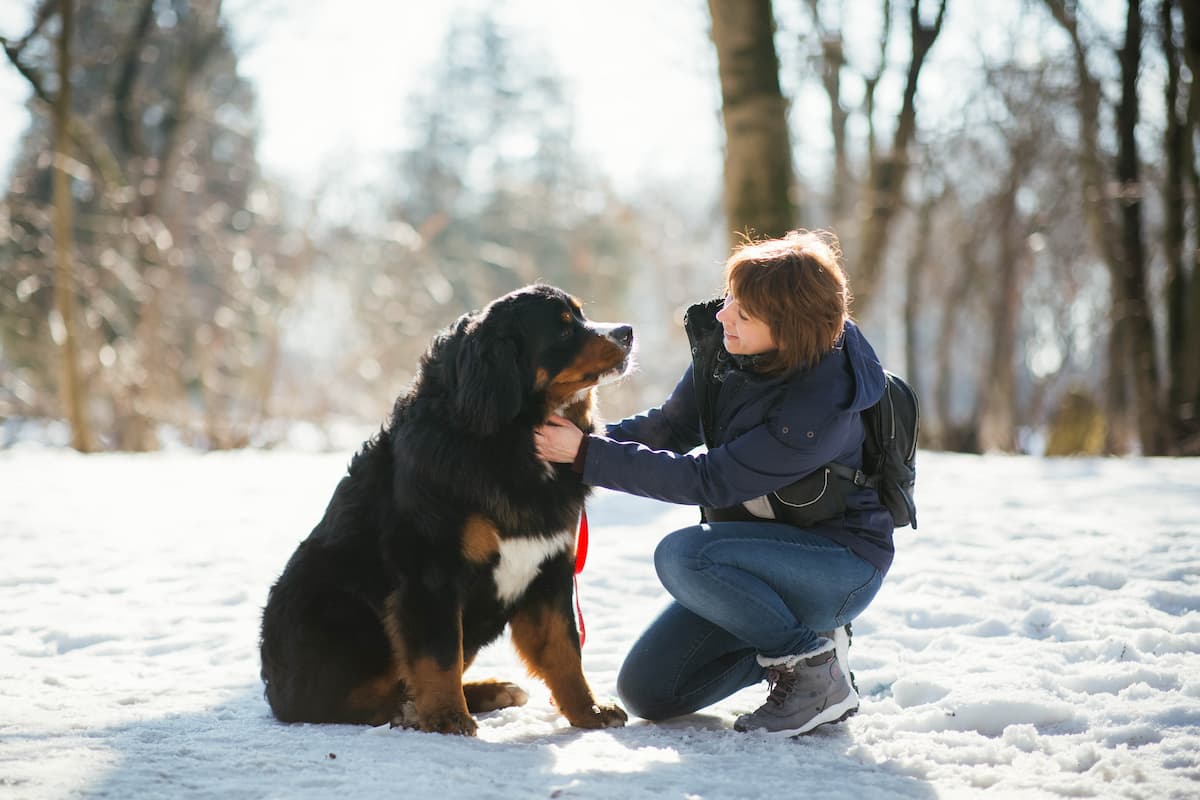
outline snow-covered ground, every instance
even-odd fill
[[[258,682],[257,625],[266,592],[292,550],[318,518],[349,456],[288,452],[82,456],[41,448],[0,451],[0,798],[376,798],[758,798],[1099,797],[1180,798],[1200,796],[1200,460],[1050,460],[923,453],[920,458],[920,530],[898,532],[899,558],[875,603],[857,622],[850,661],[864,698],[858,716],[805,738],[779,741],[732,731],[732,718],[762,701],[762,689],[749,689],[696,716],[657,726],[635,719],[624,729],[579,732],[555,715],[544,687],[525,676],[507,640],[485,649],[469,675],[518,678],[531,694],[529,705],[483,716],[477,739],[347,726],[282,725],[271,718]],[[589,633],[584,665],[598,696],[611,696],[622,655],[666,599],[652,569],[651,552],[662,534],[695,519],[694,511],[602,492],[590,503],[591,551],[580,589]]]

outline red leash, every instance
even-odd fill
[[[586,509],[582,509],[577,539],[574,575],[575,603],[581,648],[585,642],[586,636],[586,630],[579,597],[578,576],[583,570],[586,562],[588,546],[588,525]]]

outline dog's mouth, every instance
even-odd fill
[[[634,363],[634,337],[632,327],[628,325],[600,323],[591,325],[595,337],[581,355],[585,361],[590,345],[596,358],[592,369],[585,373],[583,377],[584,381],[592,386],[608,384],[619,380],[631,371]]]
[[[589,325],[590,336],[573,362],[555,376],[550,382],[549,388],[551,407],[560,407],[582,399],[589,390],[597,386],[617,382],[632,370],[634,363],[634,341],[632,328],[627,325],[593,324]]]

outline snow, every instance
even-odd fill
[[[749,689],[697,715],[657,725],[634,719],[627,728],[580,732],[555,715],[544,686],[526,676],[506,639],[483,651],[469,675],[515,678],[531,693],[529,705],[481,716],[477,740],[380,728],[278,724],[269,714],[258,678],[257,625],[266,592],[296,544],[316,522],[350,455],[295,451],[81,456],[62,449],[18,447],[0,454],[0,798],[299,798],[412,796],[450,798],[774,798],[1091,797],[1182,798],[1200,795],[1200,461],[1178,459],[1070,460],[921,453],[918,531],[898,531],[898,559],[874,604],[856,621],[850,663],[864,697],[860,714],[801,739],[783,741],[732,731],[734,716],[761,703],[763,688]],[[622,655],[667,599],[653,572],[651,553],[661,535],[695,520],[694,510],[600,492],[589,505],[591,548],[579,588],[589,633],[584,665],[598,698],[611,698]]]

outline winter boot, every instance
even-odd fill
[[[852,687],[857,693],[858,689],[854,673],[849,666],[848,657],[848,651],[852,643],[853,636],[850,622],[843,626],[830,631],[818,632],[818,636],[834,640],[837,659],[843,670],[848,676]]]
[[[738,732],[763,729],[771,736],[793,736],[808,733],[820,725],[842,721],[857,711],[859,703],[858,695],[839,663],[834,640],[822,637],[813,651],[774,658],[758,657],[759,664],[767,668],[771,690],[767,701],[753,713],[740,716],[733,725]]]

